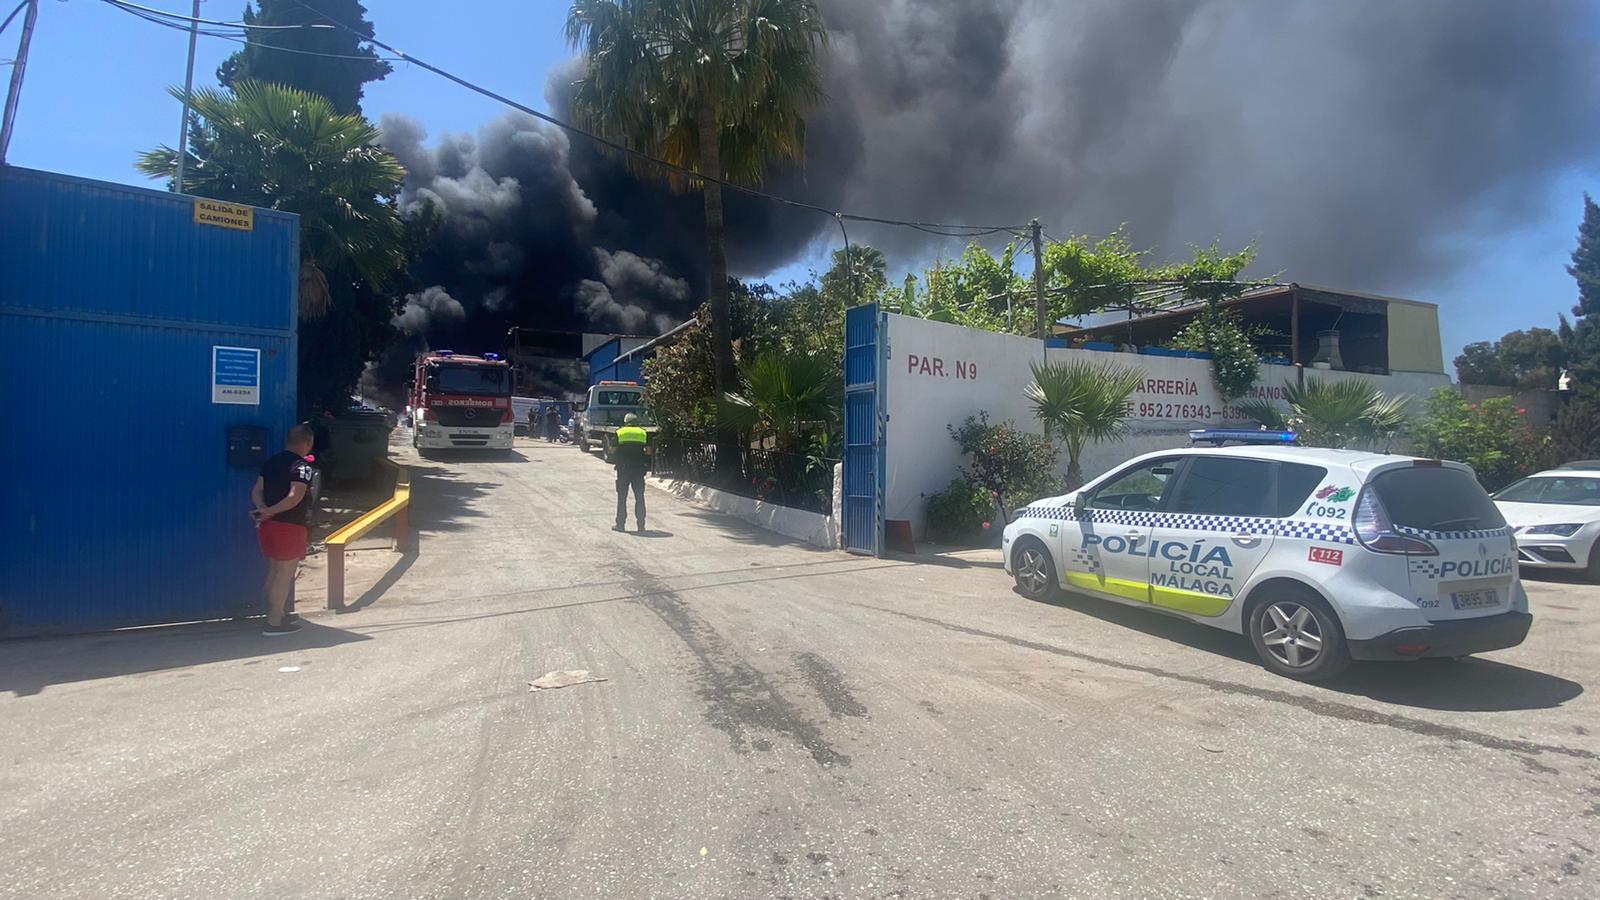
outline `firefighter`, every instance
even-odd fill
[[[614,455],[616,471],[617,509],[615,531],[621,532],[625,531],[627,495],[631,485],[635,502],[634,507],[637,531],[644,534],[646,511],[644,493],[644,478],[649,466],[650,451],[647,432],[638,425],[639,417],[634,413],[628,413],[624,418],[624,424],[616,433],[617,446]]]

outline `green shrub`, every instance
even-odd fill
[[[926,535],[935,542],[950,544],[965,544],[977,542],[985,537],[985,523],[989,524],[991,530],[995,527],[992,518],[995,513],[994,501],[990,491],[963,478],[956,478],[945,490],[928,496]]]
[[[1236,313],[1213,305],[1205,308],[1168,343],[1173,348],[1208,352],[1212,355],[1211,366],[1214,382],[1224,401],[1230,401],[1244,395],[1255,384],[1259,371],[1259,357],[1251,339],[1252,335]],[[1257,332],[1258,339],[1267,336],[1265,332]]]
[[[1525,420],[1512,397],[1491,398],[1476,404],[1469,403],[1455,389],[1446,387],[1434,390],[1426,402],[1426,413],[1416,428],[1415,453],[1426,457],[1459,461],[1472,466],[1486,490],[1494,491],[1534,470],[1545,453],[1546,438],[1538,434]]]
[[[998,499],[1007,513],[1039,498],[1061,493],[1064,489],[1058,470],[1058,451],[1045,437],[1018,430],[1011,421],[990,425],[986,412],[974,417],[969,416],[959,428],[951,425],[948,430],[970,462],[960,472],[967,481],[990,492],[991,496]]]

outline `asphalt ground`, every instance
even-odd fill
[[[414,492],[422,552],[406,558],[382,549],[352,553],[348,613],[318,612],[321,571],[310,565],[298,588],[307,628],[283,639],[231,622],[0,644],[0,898],[506,897],[1574,897],[1600,897],[1600,586],[1530,579],[1535,626],[1524,646],[1457,663],[1359,664],[1332,686],[1303,686],[1262,671],[1241,637],[1082,597],[1042,605],[1015,595],[992,552],[885,561],[808,549],[652,490],[649,534],[615,534],[611,470],[570,447],[519,440],[515,456],[418,461]],[[606,680],[533,693],[527,683],[551,671],[584,669]]]

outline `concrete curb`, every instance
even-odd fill
[[[696,505],[730,515],[765,529],[822,549],[839,549],[839,530],[837,520],[830,516],[773,504],[690,482],[649,475],[646,480],[650,485]]]

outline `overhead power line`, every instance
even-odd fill
[[[281,46],[252,40],[247,37],[214,30],[198,29],[198,35],[232,42],[237,44],[296,55],[334,59],[360,61],[378,60],[383,61],[406,61],[399,57],[387,56],[368,56],[328,53]],[[187,34],[190,26],[145,13],[134,5],[115,0],[101,0],[107,5],[145,21]],[[169,17],[187,21],[188,17],[176,16],[168,13]],[[263,26],[244,26],[245,30]]]
[[[731,182],[718,176],[707,174],[664,160],[559,119],[423,60],[392,45],[365,34],[358,29],[312,8],[301,0],[293,0],[301,7],[365,41],[394,54],[399,58],[479,94],[604,147],[645,163],[693,180],[711,182],[736,192],[794,208],[803,209],[827,215],[841,222],[846,220],[911,228],[936,234],[960,229],[961,233],[944,235],[954,237],[973,237],[1005,231],[1017,232],[1026,227],[1021,225],[969,225],[905,220],[843,212],[806,202],[795,200]]]
[[[7,28],[16,17],[28,4],[31,0],[21,0],[13,10],[0,24],[0,34]]]
[[[326,26],[310,24],[296,25],[261,25],[242,22],[227,22],[184,15],[120,0],[106,0],[114,5],[156,16],[188,23],[193,23],[234,28],[268,30],[298,30],[306,28],[333,27],[332,25]]]

